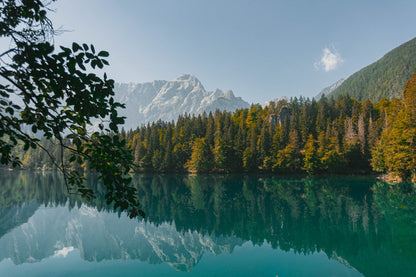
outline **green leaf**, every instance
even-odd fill
[[[82,50],[81,46],[78,44],[74,42],[73,41],[72,48],[73,52],[77,52],[78,50]],[[64,48],[63,50],[65,51]]]
[[[28,150],[30,146],[29,143],[25,143],[23,149],[25,151],[27,151]]]
[[[15,114],[14,113],[14,110],[10,107],[8,107],[4,110],[11,115]]]
[[[66,53],[70,53],[71,51],[71,49],[66,47],[60,46],[61,49]]]
[[[110,54],[106,51],[100,51],[98,54],[99,57],[108,57],[109,55]]]
[[[96,62],[97,62],[97,66],[101,69],[103,68],[103,62],[102,64],[101,60],[97,59]]]

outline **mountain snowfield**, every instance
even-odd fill
[[[206,91],[200,81],[194,76],[190,74],[184,74],[171,81],[160,80],[144,83],[117,83],[115,86],[115,101],[126,104],[126,108],[120,111],[120,115],[127,117],[124,126],[125,129],[133,129],[143,124],[159,120],[168,121],[176,120],[180,114],[201,114],[204,112],[213,112],[218,109],[221,110],[234,111],[238,109],[251,107],[250,105],[240,97],[235,97],[231,89],[225,93],[219,89],[212,91]]]

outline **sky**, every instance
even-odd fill
[[[155,80],[172,80],[182,74],[193,74],[201,81],[206,90],[221,89],[225,91],[230,89],[238,96],[251,103],[260,103],[285,96],[290,97],[299,96],[312,97],[319,93],[322,89],[376,61],[389,51],[416,36],[416,1],[352,0],[345,1],[335,0],[274,1],[180,0],[122,0],[60,0],[50,6],[55,10],[50,16],[55,27],[66,31],[55,38],[55,44],[68,46],[74,41],[94,44],[96,49],[104,49],[110,52],[110,66],[106,68],[107,74],[117,82],[149,82]]]

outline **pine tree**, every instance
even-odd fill
[[[192,148],[192,152],[190,160],[187,162],[186,167],[190,172],[201,173],[206,173],[211,171],[213,167],[213,162],[211,150],[209,146],[206,142],[205,138],[197,138],[194,142]]]
[[[403,109],[399,106],[395,109],[399,110],[396,115],[394,113],[387,117],[387,126],[384,130],[379,141],[373,151],[372,165],[375,170],[382,171],[392,172],[398,175],[403,180],[414,179],[416,174],[416,87],[416,74],[414,74],[412,78],[406,84],[403,94]]]
[[[243,157],[243,167],[246,172],[251,172],[256,170],[257,169],[256,166],[255,155],[250,147],[248,147],[244,150]]]
[[[353,121],[351,117],[347,117],[345,121],[345,140],[347,144],[351,144],[356,143],[357,138],[358,140],[357,134],[354,127]]]
[[[299,172],[301,168],[302,162],[302,158],[300,153],[299,142],[299,136],[297,131],[293,130],[290,134],[290,141],[287,145],[283,150],[278,151],[273,169],[275,172],[294,173]]]
[[[358,126],[358,138],[360,143],[360,147],[362,155],[365,156],[367,155],[367,141],[366,136],[367,138],[365,122],[364,120],[364,116],[362,113],[359,115]]]
[[[403,100],[406,112],[406,118],[405,120],[407,125],[412,128],[416,128],[416,73],[413,73],[413,74],[412,78],[408,81],[403,92]]]
[[[311,133],[308,137],[305,147],[305,149],[303,161],[304,167],[307,173],[311,175],[316,174],[318,170],[319,166],[319,160],[317,152],[317,146],[312,134]]]
[[[263,124],[260,135],[258,139],[258,143],[257,147],[259,155],[258,160],[259,158],[259,163],[262,164],[265,158],[265,157],[269,156],[271,148],[272,140],[271,142],[270,132],[270,128],[268,124]]]

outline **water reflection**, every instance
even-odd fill
[[[405,276],[416,271],[416,200],[414,187],[410,185],[390,185],[363,178],[300,179],[288,178],[281,180],[272,177],[244,176],[171,176],[143,175],[135,177],[135,184],[138,189],[141,203],[148,216],[145,221],[132,220],[111,210],[100,197],[87,204],[75,196],[67,197],[61,179],[54,174],[26,173],[3,173],[0,194],[0,260],[11,258],[15,264],[39,261],[47,257],[67,254],[75,249],[79,249],[82,259],[90,261],[96,261],[116,259],[139,259],[153,264],[166,263],[181,271],[191,271],[207,251],[216,254],[232,251],[248,240],[261,246],[266,242],[274,248],[306,254],[321,252],[331,258],[368,276]],[[89,179],[90,186],[99,192],[104,190],[91,175]]]

